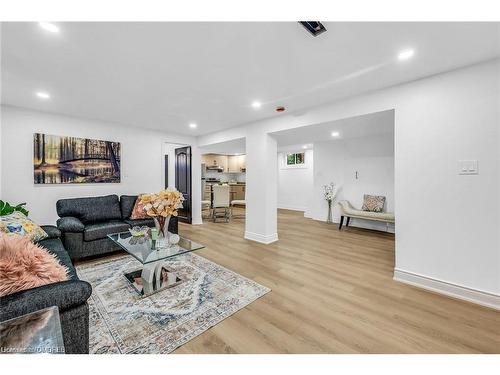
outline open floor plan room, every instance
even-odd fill
[[[500,22],[363,22],[303,21],[292,19],[285,22],[77,22],[51,21],[1,22],[0,225],[0,353],[41,353],[119,355],[221,354],[500,354]]]

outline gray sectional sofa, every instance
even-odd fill
[[[69,271],[69,280],[51,284],[14,293],[0,298],[0,321],[7,320],[51,306],[58,306],[66,353],[89,353],[89,308],[87,302],[93,290],[90,284],[78,278],[72,261],[121,250],[106,235],[127,230],[133,226],[140,225],[154,226],[154,219],[132,220],[130,218],[137,196],[125,196],[109,195],[109,196],[67,199],[57,201],[57,212],[60,218],[57,222],[57,226],[42,226],[49,237],[37,243],[56,255],[61,264],[67,267]],[[173,233],[178,233],[178,223],[177,218],[171,218],[168,230]]]
[[[91,285],[85,281],[79,280],[71,259],[60,238],[61,232],[54,226],[41,226],[49,237],[37,243],[56,256],[61,264],[67,267],[69,271],[69,280],[42,286],[14,293],[0,298],[0,321],[11,319],[51,306],[58,306],[66,354],[89,353],[89,308],[87,302],[92,292]]]
[[[141,226],[146,225],[152,227],[154,223],[153,219],[132,220],[130,218],[137,196],[123,195],[119,198],[116,194],[106,196],[82,198],[62,199],[57,201],[56,208],[60,218],[57,222],[57,226],[61,232],[64,245],[73,260],[85,258],[110,253],[121,249],[106,237],[109,234],[125,231],[132,227],[137,225]],[[169,224],[169,232],[178,234],[178,222],[176,217],[172,217]]]

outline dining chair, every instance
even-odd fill
[[[230,216],[230,186],[226,184],[224,185],[215,185],[212,187],[213,191],[213,197],[212,212],[213,220],[215,223],[217,219],[225,219],[228,223]]]

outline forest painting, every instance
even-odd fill
[[[121,154],[120,143],[116,142],[70,137],[57,136],[35,133],[33,141],[34,145],[33,161],[34,165],[34,184],[59,184],[82,183],[120,183],[120,160]]]

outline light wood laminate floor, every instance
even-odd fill
[[[353,228],[338,231],[336,226],[307,219],[299,212],[280,210],[278,216],[279,242],[269,245],[263,245],[243,239],[244,219],[234,219],[229,223],[207,223],[195,226],[180,224],[180,233],[207,246],[198,254],[237,272],[272,289],[269,293],[179,348],[174,353],[494,353],[500,353],[500,312],[429,292],[393,281],[394,255],[394,236],[390,234]]]

